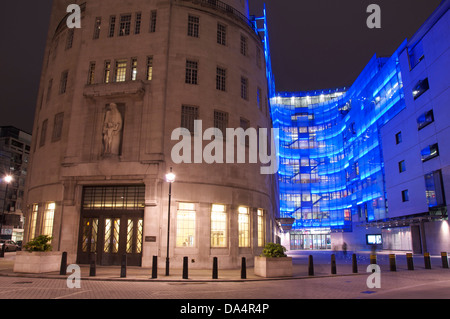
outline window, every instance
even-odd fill
[[[110,16],[109,32],[108,37],[114,37],[115,31],[116,20],[116,16]]]
[[[398,163],[399,171],[401,173],[407,170],[406,169],[405,161],[403,160]]]
[[[442,177],[442,173],[440,169],[431,173],[425,175],[426,196],[428,205],[428,207],[445,206],[446,204],[444,193]]]
[[[48,203],[45,210],[44,214],[43,227],[42,235],[53,236],[53,227],[55,210],[56,204],[54,203]]]
[[[400,132],[398,132],[395,136],[396,143],[397,145],[401,143],[402,141],[402,133]]]
[[[131,61],[131,79],[132,81],[136,81],[137,79],[137,59],[135,58],[134,57]]]
[[[225,25],[218,23],[217,28],[217,43],[222,45],[226,45],[227,28]]]
[[[190,15],[188,17],[188,36],[195,37],[199,38],[199,17],[195,17]]]
[[[141,24],[142,14],[140,13],[136,13],[135,29],[135,33],[136,35],[140,34],[141,28]]]
[[[419,81],[413,89],[413,93],[414,101],[429,89],[429,85],[428,78],[426,78],[426,79]]]
[[[245,131],[250,128],[250,121],[244,118],[240,118],[240,127]],[[245,138],[245,144],[248,148],[249,145],[249,142],[250,136],[246,135]],[[241,139],[241,143],[243,142]]]
[[[134,186],[105,186],[103,187],[87,186],[83,188],[82,210],[87,210],[142,210],[145,206],[145,186],[138,185]]]
[[[38,204],[33,204],[32,209],[32,211],[30,225],[29,239],[31,240],[35,238],[36,233],[37,217],[39,208]]]
[[[195,247],[195,221],[196,217],[195,204],[191,203],[178,203],[177,220],[176,245],[178,247]]]
[[[241,35],[240,46],[240,53],[245,56],[247,56],[247,50],[248,50],[247,46],[248,46],[247,42],[248,40],[246,39],[248,38],[243,35]]]
[[[222,91],[226,91],[226,69],[225,69],[218,67],[217,66],[216,73],[216,89]]]
[[[257,214],[258,222],[257,220],[258,226],[258,247],[263,247],[265,244],[265,227],[264,212],[262,209],[258,209]]]
[[[152,33],[156,32],[157,15],[157,11],[155,10],[153,11],[151,11],[150,28],[150,33]]]
[[[238,225],[239,241],[239,247],[250,247],[250,220],[249,209],[250,208],[241,206],[242,207],[239,207]]]
[[[49,102],[51,98],[51,95],[53,83],[53,79],[50,79],[48,85],[47,92],[46,101]]]
[[[126,14],[128,15],[121,15],[120,20],[119,36],[126,36],[130,35],[131,25],[131,18],[132,20],[131,14]]]
[[[227,247],[228,238],[227,235],[227,214],[225,210],[225,205],[212,205],[211,218],[211,247],[216,248]]]
[[[413,69],[418,63],[424,59],[424,54],[422,41],[420,41],[413,47],[409,49],[408,50],[409,61],[410,65],[410,69]]]
[[[248,79],[244,77],[241,77],[241,98],[245,100],[248,100]]]
[[[47,128],[48,124],[48,120],[47,119],[43,121],[41,131],[40,141],[39,146],[42,147],[45,145],[46,137]]]
[[[146,77],[148,81],[151,81],[153,77],[153,56],[149,56],[148,58],[147,56],[147,73]]]
[[[52,138],[52,142],[55,142],[60,140],[61,139],[63,124],[64,117],[64,113],[59,113],[55,115],[54,120],[54,124]]]
[[[182,106],[181,127],[187,129],[192,133],[190,134],[194,134],[194,121],[198,119],[199,115],[199,111],[198,107],[194,106],[190,106],[184,105]]]
[[[93,39],[99,39],[100,35],[101,27],[102,18],[101,17],[97,17],[95,20],[94,28],[94,32]]]
[[[126,60],[118,60],[120,61],[116,61],[115,74],[115,82],[122,82],[126,81],[127,62]]]
[[[420,130],[427,126],[433,122],[434,122],[434,115],[433,110],[430,110],[419,116],[417,120],[418,130]]]
[[[402,193],[402,201],[405,202],[409,201],[409,191],[407,190],[403,190]]]
[[[194,61],[191,61],[187,60],[186,62],[186,66],[185,83],[197,85],[198,83],[198,62]]]
[[[95,62],[91,62],[89,67],[88,80],[88,85],[91,85],[95,83],[95,70],[96,64]]]
[[[72,28],[73,29],[69,29],[67,35],[66,46],[66,50],[68,50],[72,48],[73,47],[74,33],[74,29]]]
[[[215,128],[221,131],[224,137],[225,137],[226,131],[227,126],[228,128],[228,113],[216,110],[215,112],[214,110],[214,128]]]
[[[61,76],[60,84],[60,88],[59,93],[62,94],[66,93],[68,77],[68,71],[64,71]]]
[[[109,61],[105,61],[104,74],[104,83],[110,83],[111,67],[111,62]]]
[[[439,152],[438,145],[437,143],[429,146],[428,146],[421,151],[421,154],[422,162],[425,162],[439,156]]]

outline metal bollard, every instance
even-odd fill
[[[425,254],[424,252],[424,261],[425,269],[431,269],[431,260],[430,255],[427,251]]]
[[[389,257],[390,267],[390,271],[395,272],[396,272],[396,258],[395,254],[390,254]]]
[[[371,254],[370,257],[370,264],[377,264],[377,258],[376,254]]]
[[[443,268],[448,269],[449,267],[447,252],[441,252],[442,266]]]
[[[215,257],[213,259],[213,264],[212,279],[218,279],[218,259],[219,258]]]
[[[188,279],[188,257],[183,257],[183,271],[182,278],[184,279]]]
[[[121,270],[120,277],[122,278],[126,278],[127,274],[127,256],[128,255],[124,254],[122,256],[121,266]]]
[[[157,274],[158,270],[157,263],[157,258],[158,258],[157,256],[153,256],[152,265],[152,279],[156,279],[158,277]]]
[[[313,256],[311,255],[309,255],[308,266],[308,275],[310,276],[314,276],[314,269]]]
[[[331,257],[331,274],[335,274],[337,273],[336,264],[336,258],[335,254],[332,254]]]
[[[358,273],[357,258],[356,254],[353,254],[352,257],[352,272],[354,273]]]
[[[60,275],[66,275],[67,273],[67,252],[63,252],[62,255],[61,260],[60,271]]]
[[[244,257],[242,257],[241,270],[241,279],[247,279],[246,266],[246,258]]]
[[[408,270],[414,270],[413,256],[412,253],[407,253],[406,256],[407,260],[407,264]]]
[[[3,242],[2,249],[0,249],[0,258],[4,258],[6,249],[6,244],[4,243]]]
[[[89,276],[94,277],[96,276],[96,253],[95,253],[90,256],[90,272]]]

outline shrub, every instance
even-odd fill
[[[262,252],[261,257],[277,258],[280,257],[287,257],[286,253],[285,255],[286,250],[287,249],[283,246],[279,244],[271,243],[267,243]]]
[[[45,235],[42,235],[35,238],[26,244],[24,247],[25,250],[31,252],[47,252],[52,251],[52,247],[49,243],[53,238],[49,236]]]

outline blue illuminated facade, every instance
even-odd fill
[[[399,53],[405,48],[405,43],[389,58],[379,58],[374,56],[351,87],[320,91],[291,93],[279,92],[271,100],[274,127],[280,128],[280,163],[279,176],[280,198],[280,218],[294,219],[291,232],[308,229],[320,229],[324,231],[352,231],[352,220],[367,221],[386,219],[387,208],[385,197],[384,169],[379,131],[381,127],[401,111],[405,106],[399,63]]]

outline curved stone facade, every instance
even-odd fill
[[[179,127],[190,128],[192,140],[200,136],[192,131],[194,120],[201,121],[202,128],[240,127],[271,128],[263,44],[248,19],[248,1],[121,1],[76,1],[82,8],[81,29],[67,29],[67,7],[74,0],[54,2],[33,132],[32,160],[27,181],[28,216],[26,229],[28,240],[33,235],[46,234],[53,235],[53,249],[68,252],[71,260],[80,263],[87,262],[93,252],[97,252],[97,262],[104,264],[118,264],[114,255],[129,252],[134,264],[150,268],[153,256],[159,256],[159,264],[163,265],[167,250],[168,204],[169,185],[163,177],[172,168],[177,180],[171,187],[170,253],[171,267],[181,267],[183,257],[188,255],[194,268],[209,267],[213,257],[218,257],[222,269],[239,267],[241,257],[251,257],[260,253],[262,242],[274,241],[275,219],[277,204],[274,175],[261,175],[261,163],[251,164],[248,160],[251,148],[245,147],[247,161],[243,164],[197,163],[180,163],[173,161],[172,150],[181,140],[171,140],[172,132]],[[192,142],[192,153],[200,146]],[[204,148],[211,141],[203,141],[200,147]],[[248,217],[238,216],[246,209]],[[218,213],[213,217],[212,211],[218,207]]]

